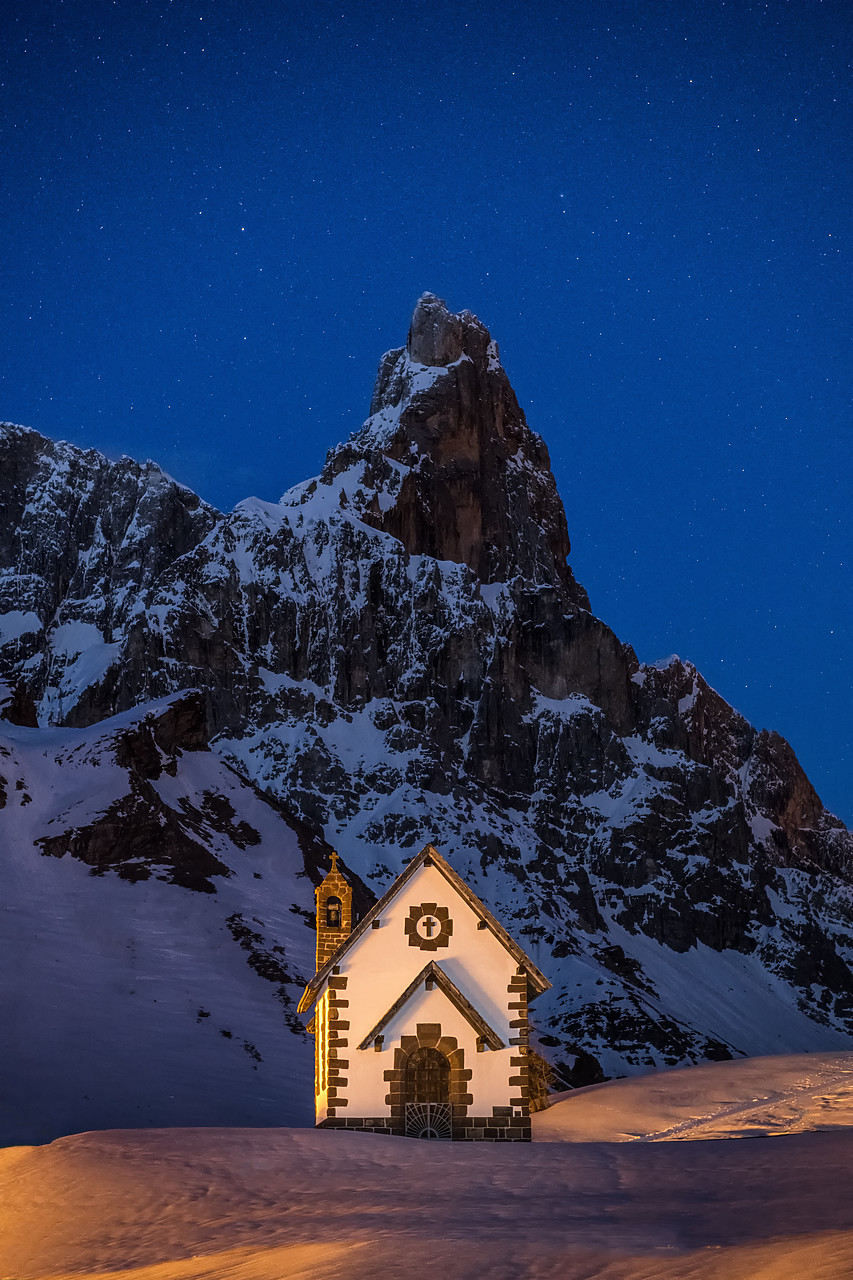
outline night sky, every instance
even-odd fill
[[[32,0],[3,6],[0,417],[115,455],[150,458],[224,510],[251,493],[270,499],[321,468],[325,452],[364,420],[380,353],[403,343],[415,299],[426,289],[478,314],[492,331],[528,419],[548,442],[573,541],[572,564],[599,614],[649,662],[677,651],[753,722],[788,736],[826,805],[853,822],[853,762],[850,340],[851,52],[853,13],[849,1],[589,0],[584,3],[327,3],[131,0]]]

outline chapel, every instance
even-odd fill
[[[307,1029],[315,1035],[315,1101],[317,1126],[449,1140],[530,1141],[528,1004],[552,985],[435,847],[428,845],[408,864],[379,901],[352,927],[352,891],[332,854],[332,869],[315,891],[317,915],[317,969],[299,1004],[300,1013],[313,1013]]]

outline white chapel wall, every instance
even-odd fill
[[[420,868],[381,914],[379,929],[368,929],[344,957],[340,970],[347,975],[350,1050],[362,1040],[430,960],[436,961],[505,1043],[515,1032],[509,1028],[507,985],[517,969],[514,959],[489,929],[477,929],[478,917],[434,866]],[[426,951],[411,945],[404,929],[410,906],[417,906],[424,901],[448,907],[454,928],[447,947]]]
[[[518,1070],[510,1066],[510,1058],[519,1052],[509,1041],[519,1033],[508,1025],[516,1012],[509,1010],[508,984],[516,971],[516,962],[490,930],[477,928],[479,917],[435,867],[421,867],[381,913],[379,929],[368,929],[341,960],[340,971],[347,979],[346,989],[338,992],[349,1004],[340,1014],[350,1023],[346,1036],[349,1043],[341,1055],[347,1059],[346,1115],[384,1117],[391,1113],[385,1100],[389,1087],[383,1072],[394,1067],[394,1051],[403,1035],[414,1035],[417,1023],[439,1023],[443,1035],[454,1037],[465,1054],[465,1069],[473,1072],[467,1091],[473,1096],[470,1115],[490,1115],[493,1106],[505,1106],[517,1090],[507,1082]],[[383,1049],[357,1047],[430,960],[435,960],[506,1046],[503,1050],[477,1050],[477,1031],[438,986],[427,992],[422,986],[383,1029]],[[427,951],[411,944],[404,928],[410,907],[430,902],[448,908],[453,927],[448,946]],[[325,1097],[317,1098],[324,1112]]]

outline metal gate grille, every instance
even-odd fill
[[[406,1103],[406,1136],[421,1139],[450,1141],[452,1137],[452,1116],[450,1103]]]

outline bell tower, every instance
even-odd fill
[[[317,938],[316,949],[316,966],[318,971],[323,967],[352,930],[352,889],[339,870],[337,864],[337,853],[333,850],[331,854],[331,869],[319,886],[315,889]]]

